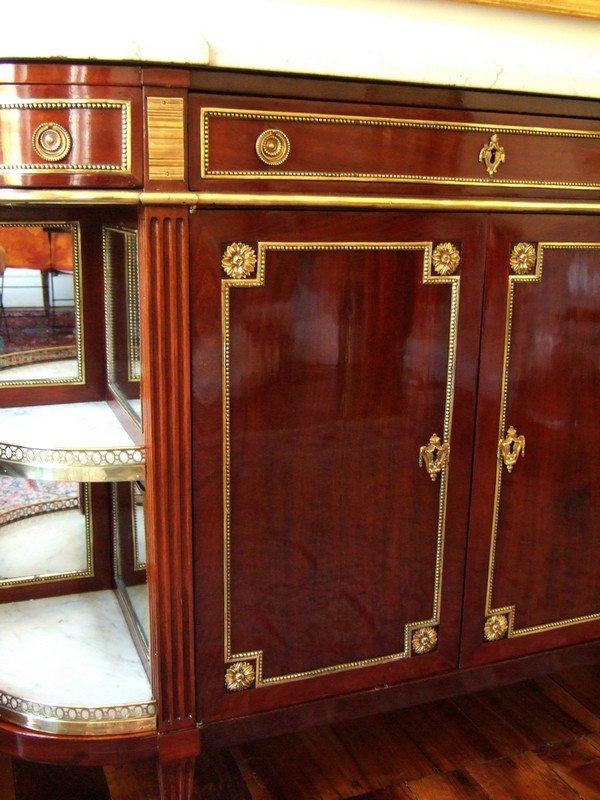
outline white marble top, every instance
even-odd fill
[[[23,25],[22,8],[17,2],[3,4],[3,29],[11,32],[2,43],[3,58],[35,58],[100,59],[182,64],[380,79],[451,86],[487,88],[600,98],[600,21],[540,12],[535,13],[449,0],[235,0],[205,3],[171,0],[167,14],[150,14],[143,0],[106,0],[91,26],[75,0],[63,0],[60,14],[49,15],[43,0],[30,0],[27,13],[39,24]]]
[[[135,447],[135,444],[106,402],[90,402],[7,408],[0,409],[0,442],[17,446],[41,449],[60,449],[67,450]]]
[[[147,676],[131,638],[117,600],[110,590],[4,604],[0,605],[0,693],[50,706],[106,707],[151,702],[152,694]]]

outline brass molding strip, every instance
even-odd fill
[[[213,207],[230,207],[249,206],[259,208],[324,208],[437,211],[577,213],[600,214],[600,202],[590,202],[559,200],[532,200],[431,198],[395,196],[299,194],[196,192],[152,192],[133,190],[106,190],[32,189],[0,188],[0,206],[53,205],[136,205],[149,206],[162,205],[187,206],[194,212]]]
[[[16,477],[73,482],[107,482],[136,480],[145,478],[145,451],[143,447],[123,447],[107,449],[68,450],[60,449],[41,449],[0,442],[0,474]]]
[[[497,459],[494,511],[491,534],[486,595],[485,617],[501,621],[505,628],[501,636],[487,637],[490,641],[500,638],[512,638],[565,627],[581,623],[600,619],[600,611],[581,616],[518,628],[515,620],[516,608],[514,604],[501,607],[494,607],[493,598],[493,590],[500,511],[502,481],[503,477],[503,461],[499,453]],[[519,274],[509,274],[506,312],[504,358],[501,388],[501,401],[498,434],[499,441],[504,437],[508,403],[508,389],[513,316],[515,300],[515,286],[520,283],[542,283],[544,250],[600,250],[600,243],[577,243],[540,242],[537,249],[537,256],[531,272]]]
[[[231,594],[232,579],[231,560],[233,541],[231,526],[232,469],[231,436],[231,368],[230,345],[231,314],[230,293],[235,289],[259,288],[265,285],[266,262],[268,253],[285,251],[370,250],[409,250],[422,253],[422,284],[447,284],[450,289],[450,304],[448,342],[448,357],[443,426],[444,441],[450,441],[454,393],[460,281],[460,275],[441,275],[432,273],[432,242],[259,242],[257,257],[248,246],[232,245],[238,254],[245,249],[248,268],[222,280],[222,367],[224,444],[223,455],[223,481],[225,512],[223,537],[224,575],[224,660],[233,672],[248,671],[248,683],[241,686],[228,684],[228,690],[274,685],[387,663],[434,649],[437,642],[437,627],[440,621],[447,498],[447,467],[441,473],[437,503],[438,511],[434,579],[432,589],[432,613],[429,619],[404,623],[403,650],[394,653],[275,676],[265,676],[263,669],[264,650],[260,649],[238,653],[234,652],[232,637],[232,622],[233,606]],[[430,643],[420,650],[419,635],[415,641],[415,634],[425,635]],[[233,273],[223,265],[228,275]]]

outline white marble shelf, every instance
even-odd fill
[[[69,481],[127,481],[143,479],[145,475],[145,449],[133,441],[106,402],[90,402],[0,409],[0,472],[7,475],[37,479]]]
[[[34,730],[73,735],[97,735],[152,731],[156,725],[156,708],[148,678],[133,643],[116,597],[111,590],[2,604],[0,611],[0,718]]]

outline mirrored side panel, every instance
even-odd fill
[[[135,230],[107,226],[103,228],[104,270],[107,343],[107,359],[108,385],[116,399],[134,421],[141,427],[142,423],[141,399],[139,281],[137,242],[137,234]]]
[[[0,222],[0,387],[81,384],[85,382],[84,358],[80,230],[78,223],[54,221],[38,222]]]
[[[89,484],[34,480],[0,476],[0,588],[90,577],[94,577],[93,550],[93,532]]]
[[[115,582],[122,606],[126,614],[132,631],[143,653],[149,659],[149,613],[146,564],[145,509],[145,487],[141,482],[113,483],[112,497],[113,511],[113,530]]]

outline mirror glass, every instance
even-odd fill
[[[0,386],[64,384],[84,382],[83,358],[80,245],[79,225],[71,222],[15,223],[0,222]]]
[[[149,611],[146,575],[145,499],[145,487],[141,481],[128,483],[114,483],[112,492],[114,544],[115,580],[123,603],[128,613],[142,651],[149,659]]]
[[[0,476],[0,587],[28,584],[93,576],[92,531],[89,485],[85,484],[35,480]]]
[[[107,341],[108,369],[108,384],[116,399],[141,428],[142,415],[141,411],[140,326],[139,303],[139,279],[136,230],[122,228],[105,227],[103,231]]]

